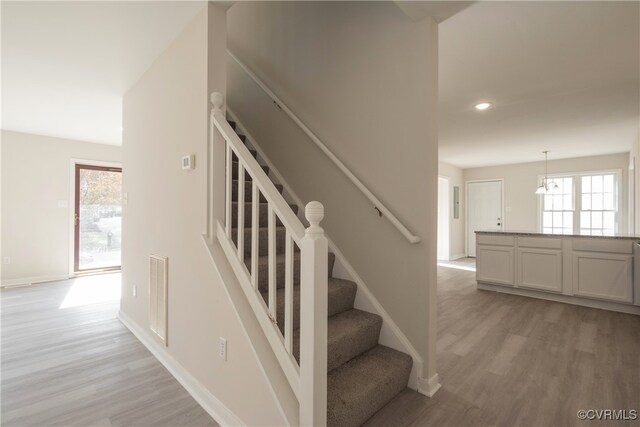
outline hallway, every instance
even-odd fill
[[[213,426],[217,425],[174,378],[117,318],[120,293],[120,273],[111,273],[31,286],[5,289],[1,290],[2,312],[1,418],[3,426],[169,426]]]
[[[640,317],[631,315],[511,295],[476,290],[475,273],[458,268],[438,267],[438,370],[442,387],[432,400],[408,389],[367,422],[366,426],[534,426],[611,425],[612,421],[578,421],[576,414],[579,409],[640,410],[637,397],[640,389]],[[640,418],[633,421],[614,421],[622,425],[640,425]]]

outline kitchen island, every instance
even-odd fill
[[[520,295],[640,315],[640,235],[589,236],[570,234],[550,234],[521,231],[476,231],[476,278],[479,289]]]

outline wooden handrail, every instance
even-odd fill
[[[421,241],[420,237],[410,232],[400,221],[342,162],[282,101],[250,68],[236,57],[231,51],[227,50],[229,55],[262,89],[274,102],[278,108],[287,114],[322,151],[352,182],[372,203],[377,211],[391,222],[402,234],[409,242],[414,244]]]

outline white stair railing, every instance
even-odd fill
[[[210,240],[217,237],[270,344],[299,402],[299,420],[301,425],[326,426],[327,392],[327,356],[328,242],[320,223],[324,216],[323,204],[311,201],[305,208],[305,216],[311,225],[306,229],[228,122],[223,112],[224,97],[219,93],[212,93],[212,102],[209,155],[208,234]],[[267,303],[260,293],[259,235],[261,207],[267,211]],[[300,366],[294,356],[294,284],[296,277],[300,277]],[[279,331],[277,308],[278,262],[284,263],[284,334]],[[276,231],[278,219],[285,229],[284,260],[278,261]],[[247,177],[251,183],[250,212],[244,212],[247,206],[245,188]],[[245,229],[250,229],[250,247],[245,247]],[[295,265],[299,255],[300,275],[296,276]],[[237,202],[233,201],[234,185],[237,185]]]

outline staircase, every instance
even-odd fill
[[[353,308],[358,285],[354,282],[332,277],[335,255],[328,253],[328,286],[327,397],[327,426],[359,426],[384,406],[407,386],[412,366],[412,359],[409,355],[378,344],[382,321],[381,316]],[[251,271],[252,231],[252,177],[247,173],[244,178],[244,192],[240,190],[238,157],[233,153],[232,162],[232,195],[231,224],[237,224],[230,234],[233,242],[238,248],[238,235],[244,236],[242,247],[245,267]],[[267,200],[261,194],[258,212],[258,231],[257,288],[266,306],[269,307],[269,213]],[[285,292],[286,246],[287,230],[277,218],[275,233],[276,290],[275,295],[276,315],[273,319],[284,338],[286,305]],[[300,251],[296,246],[293,250],[293,339],[292,354],[300,364]],[[240,234],[237,229],[239,215],[243,217],[244,229]],[[257,160],[257,151],[249,149],[250,154]],[[292,211],[298,214],[298,206],[290,204]],[[246,144],[246,136],[238,135],[241,141]],[[283,187],[275,183],[276,189],[282,193]],[[228,121],[232,128],[236,130],[236,123]],[[270,168],[262,166],[267,176]],[[239,200],[239,193],[244,193],[243,200]]]

